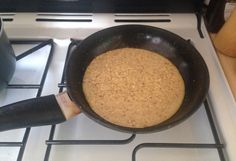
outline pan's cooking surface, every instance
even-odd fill
[[[119,48],[121,49],[112,50],[97,56],[89,65],[86,70],[83,80],[83,91],[89,104],[94,111],[108,121],[121,126],[136,128],[140,128],[152,126],[160,123],[168,119],[176,113],[182,104],[185,92],[183,79],[180,73],[174,64],[166,58],[162,56],[158,53],[136,48]]]

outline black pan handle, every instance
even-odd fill
[[[55,96],[56,95],[51,95],[47,96],[36,98],[26,100],[15,103],[1,107],[0,108],[0,131],[2,131],[19,128],[35,126],[47,125],[60,123],[66,120],[66,118],[63,113]]]

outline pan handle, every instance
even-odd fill
[[[52,95],[36,98],[26,100],[0,107],[0,131],[2,131],[20,128],[35,126],[48,125],[60,123],[74,116],[80,112],[79,108],[71,101],[66,91],[62,93],[57,94],[59,95]]]

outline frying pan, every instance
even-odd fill
[[[209,75],[207,67],[203,59],[199,53],[190,42],[168,31],[162,29],[149,26],[139,25],[121,25],[102,30],[93,34],[81,42],[81,44],[72,51],[66,64],[66,70],[67,92],[42,97],[23,101],[8,105],[0,108],[0,131],[18,128],[54,124],[62,122],[79,113],[80,113],[80,110],[90,118],[99,123],[109,128],[125,132],[138,133],[143,133],[163,130],[171,127],[181,122],[193,114],[197,110],[204,100],[209,88]],[[169,119],[159,124],[153,126],[142,128],[133,128],[118,126],[107,121],[95,113],[91,108],[85,98],[82,88],[82,83],[84,74],[87,67],[95,57],[107,51],[126,47],[131,47],[144,49],[159,53],[170,60],[178,69],[182,76],[185,84],[185,95],[181,106],[177,112]]]

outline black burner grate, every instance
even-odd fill
[[[52,125],[50,133],[49,140],[46,141],[47,147],[46,153],[45,156],[44,161],[48,161],[49,159],[51,148],[52,145],[114,145],[127,144],[131,142],[135,137],[136,136],[135,134],[131,134],[131,135],[129,138],[121,140],[54,140],[53,138],[56,126],[57,125]],[[69,56],[69,55],[72,51],[72,50],[82,41],[78,40],[71,39],[71,42],[68,48],[66,58],[66,62]],[[62,92],[64,87],[66,87],[65,76],[65,63],[61,81],[58,85],[59,89],[59,92]]]
[[[28,50],[16,57],[17,60],[19,60],[33,53],[39,49],[42,48],[47,45],[50,45],[50,50],[48,58],[39,84],[10,84],[9,83],[8,88],[19,89],[37,89],[37,92],[36,97],[40,97],[41,95],[44,84],[48,70],[53,54],[53,41],[52,39],[46,40],[11,40],[11,44],[23,44],[21,45],[30,44],[38,44],[38,45]],[[27,143],[28,137],[30,133],[30,128],[26,128],[23,138],[21,142],[0,142],[0,147],[20,147],[20,149],[17,157],[17,161],[21,161],[24,153],[25,147]]]
[[[220,141],[219,136],[217,132],[216,127],[213,120],[211,112],[209,107],[210,105],[207,99],[204,101],[205,109],[214,139],[215,143],[210,144],[206,143],[153,143],[144,143],[137,145],[134,149],[132,153],[132,158],[129,160],[136,161],[136,155],[139,150],[143,148],[176,148],[197,149],[216,149],[218,152],[220,161],[224,161],[226,160],[224,156],[223,151],[224,146]],[[56,126],[57,125],[52,125],[50,135],[48,140],[46,140],[47,149],[45,155],[44,161],[48,161],[50,156],[51,146],[62,145],[108,145],[106,144],[113,145],[128,144],[134,140],[136,136],[137,135],[133,134],[128,138],[123,140],[57,140],[53,139]],[[79,40],[71,39],[71,42],[68,48],[67,53],[67,58],[69,57],[68,56],[71,52],[81,41]],[[59,90],[61,93],[66,86],[64,71],[63,73],[62,78],[60,83],[58,84]]]
[[[209,144],[191,143],[143,143],[136,146],[133,151],[132,156],[132,161],[136,161],[136,155],[139,150],[145,148],[176,148],[195,149],[217,149],[219,155],[220,161],[224,161],[226,160],[224,156],[223,151],[224,146],[220,141],[215,125],[209,108],[209,104],[207,98],[204,102],[205,108],[205,110],[207,114],[209,123],[210,123],[211,129],[215,142],[214,144]]]

